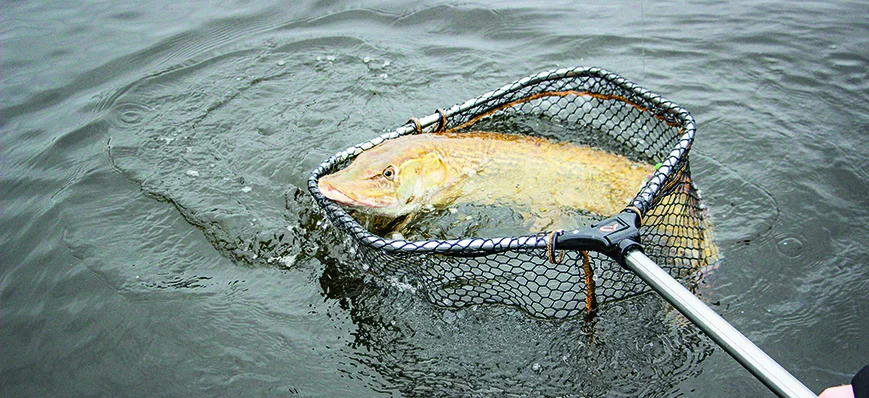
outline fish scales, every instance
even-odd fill
[[[509,207],[523,217],[519,227],[534,232],[584,227],[594,220],[616,214],[625,208],[654,169],[651,165],[632,161],[625,157],[598,149],[525,136],[485,132],[410,135],[390,140],[363,152],[346,168],[320,178],[319,190],[331,200],[374,216],[398,217],[408,215],[395,231],[401,231],[415,215],[429,208],[444,208],[468,203]],[[713,242],[710,227],[700,213],[699,203],[683,201],[686,196],[693,201],[689,185],[681,185],[682,190],[665,197],[644,216],[651,228],[644,237],[651,246],[658,248],[657,255],[673,264],[693,269],[697,266],[714,264],[718,257],[718,249]],[[512,230],[515,220],[505,219],[490,220],[492,224],[507,224]],[[475,218],[459,214],[470,223]],[[452,211],[444,214],[448,219]]]
[[[456,185],[461,188],[458,200],[485,203],[509,204],[515,207],[546,211],[569,208],[606,216],[617,213],[627,205],[644,180],[653,170],[653,166],[637,164],[624,157],[588,147],[554,142],[539,138],[514,136],[505,139],[505,135],[494,133],[471,133],[466,137],[450,139],[443,143],[455,147],[465,147],[466,151],[453,151],[454,162],[460,166],[470,164],[461,159],[467,156],[478,160],[481,156],[480,145],[475,145],[479,140],[486,143],[482,156],[485,160],[475,164],[474,177]]]
[[[470,203],[506,205],[536,217],[557,213],[566,208],[606,216],[618,213],[627,205],[640,188],[643,181],[655,169],[651,165],[633,162],[625,157],[589,147],[551,141],[543,138],[488,132],[425,134],[398,137],[362,153],[345,169],[321,178],[320,187],[325,196],[340,203],[379,215],[398,216],[415,212],[427,207],[441,207],[461,203]]]

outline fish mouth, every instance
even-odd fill
[[[346,193],[340,190],[330,183],[325,181],[320,180],[318,183],[318,188],[325,197],[340,204],[360,208],[383,208],[388,206],[389,204],[383,201],[379,201],[374,198],[360,197],[356,195]]]

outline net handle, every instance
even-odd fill
[[[637,248],[630,248],[624,256],[624,266],[635,273],[654,290],[696,325],[759,380],[780,397],[796,397],[817,398],[814,393],[729,323],[689,291]]]

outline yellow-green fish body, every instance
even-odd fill
[[[535,215],[558,212],[563,209],[572,209],[602,216],[614,215],[622,210],[639,190],[645,178],[655,170],[653,166],[632,161],[625,157],[598,149],[534,137],[488,132],[425,134],[405,136],[390,140],[362,153],[347,167],[333,174],[321,177],[319,187],[323,194],[334,201],[376,215],[395,217],[414,213],[429,207],[441,208],[452,204],[467,203],[506,205]],[[552,226],[551,220],[538,226]]]

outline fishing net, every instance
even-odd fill
[[[618,264],[625,242],[639,243],[646,254],[675,278],[685,281],[718,259],[698,190],[691,181],[688,156],[695,132],[694,120],[685,109],[611,72],[596,68],[559,69],[531,76],[465,102],[408,123],[378,137],[335,154],[312,171],[307,185],[313,197],[335,227],[350,238],[362,267],[377,276],[412,287],[439,306],[461,306],[491,303],[514,305],[537,317],[560,318],[592,313],[598,305],[644,293],[649,289],[638,277]],[[318,189],[319,178],[345,167],[357,155],[391,139],[408,134],[475,131],[500,131],[504,133],[542,135],[597,147],[626,156],[634,161],[658,165],[654,172],[621,214],[572,231],[543,231],[516,236],[410,240],[385,238],[368,230],[350,213],[324,196]]]

